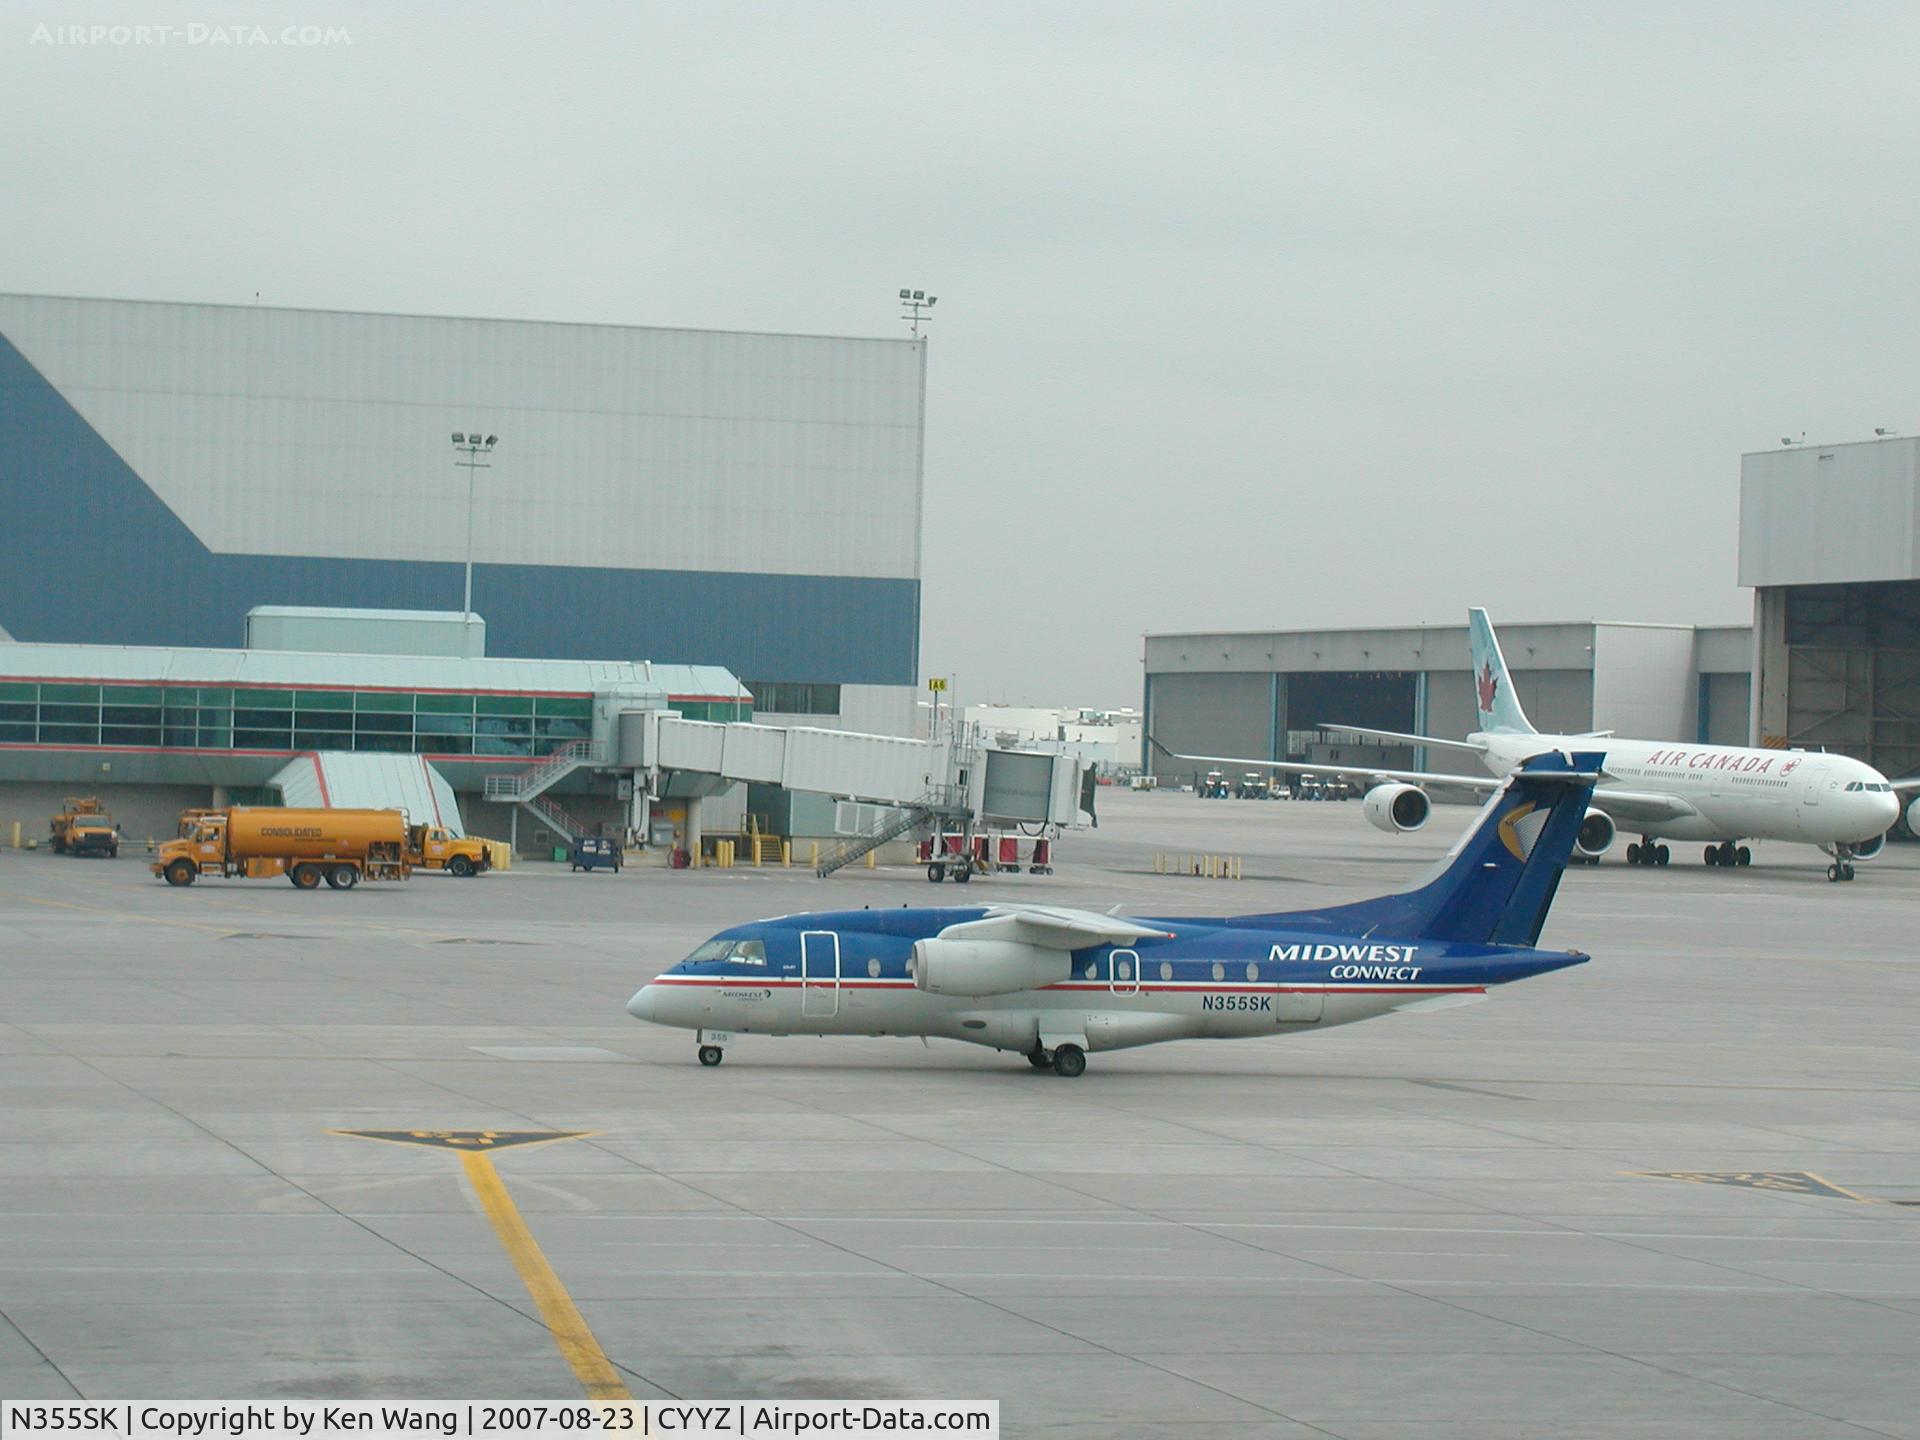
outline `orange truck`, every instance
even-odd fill
[[[335,889],[350,889],[361,880],[406,879],[414,868],[444,869],[456,875],[476,875],[489,867],[490,855],[483,842],[453,836],[442,827],[408,825],[402,811],[327,808],[235,807],[200,813],[192,819],[190,833],[163,843],[149,868],[175,887],[189,885],[202,876],[241,878],[285,873],[297,888],[316,889],[323,880]]]
[[[51,820],[51,847],[56,854],[88,855],[97,854],[112,858],[117,855],[119,836],[113,821],[95,797],[70,797],[64,801],[62,811]]]

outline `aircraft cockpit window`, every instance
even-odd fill
[[[726,959],[733,946],[733,942],[726,940],[709,940],[698,947],[687,958],[687,963],[705,963]]]
[[[767,958],[763,941],[755,939],[736,942],[732,948],[730,958],[733,963],[762,966],[767,965]]]

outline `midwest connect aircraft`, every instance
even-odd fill
[[[1671,854],[1664,840],[1704,841],[1704,861],[1711,866],[1748,865],[1752,856],[1746,838],[1816,844],[1834,858],[1827,871],[1829,881],[1853,880],[1855,863],[1878,856],[1901,807],[1894,784],[1872,767],[1847,757],[1807,752],[1612,738],[1610,734],[1543,734],[1533,729],[1518,700],[1486,610],[1469,609],[1471,656],[1475,678],[1479,729],[1462,741],[1343,725],[1326,728],[1393,741],[1444,747],[1474,753],[1497,778],[1540,750],[1575,748],[1606,736],[1607,769],[1576,840],[1576,857],[1594,864],[1612,846],[1618,828],[1640,833],[1640,841],[1625,848],[1629,865],[1667,865]],[[1404,832],[1421,829],[1430,814],[1429,787],[1486,791],[1500,782],[1456,775],[1182,755],[1176,758],[1245,765],[1291,773],[1338,774],[1368,782],[1363,813],[1379,829]]]
[[[1032,1065],[1072,1078],[1084,1072],[1087,1053],[1186,1038],[1241,1038],[1294,1034],[1410,1009],[1471,1002],[1493,987],[1584,962],[1586,954],[1534,949],[1600,771],[1602,755],[1537,755],[1506,781],[1429,880],[1404,893],[1316,910],[1226,918],[1125,918],[1063,908],[1024,905],[826,912],[763,920],[724,930],[634,994],[626,1008],[639,1019],[698,1031],[699,1062],[716,1066],[736,1035],[846,1034],[941,1037],[1022,1053]]]

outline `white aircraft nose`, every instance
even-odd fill
[[[650,984],[643,987],[631,997],[626,1007],[630,1014],[639,1019],[656,1022],[660,1019],[663,997],[659,986]]]
[[[1876,833],[1883,833],[1895,823],[1900,813],[1900,802],[1897,795],[1885,792],[1878,792],[1866,797],[1872,801]]]

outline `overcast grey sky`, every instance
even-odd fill
[[[902,284],[932,290],[923,669],[955,672],[962,700],[1137,704],[1143,631],[1458,621],[1471,602],[1507,618],[1734,622],[1750,616],[1735,574],[1739,454],[1805,431],[1815,441],[1920,429],[1915,379],[1919,8],[1910,4],[975,4],[165,5],[156,1],[0,11],[0,93],[11,143],[0,149],[0,289],[713,328],[891,336]],[[41,23],[338,27],[349,38],[321,44],[45,44]]]

